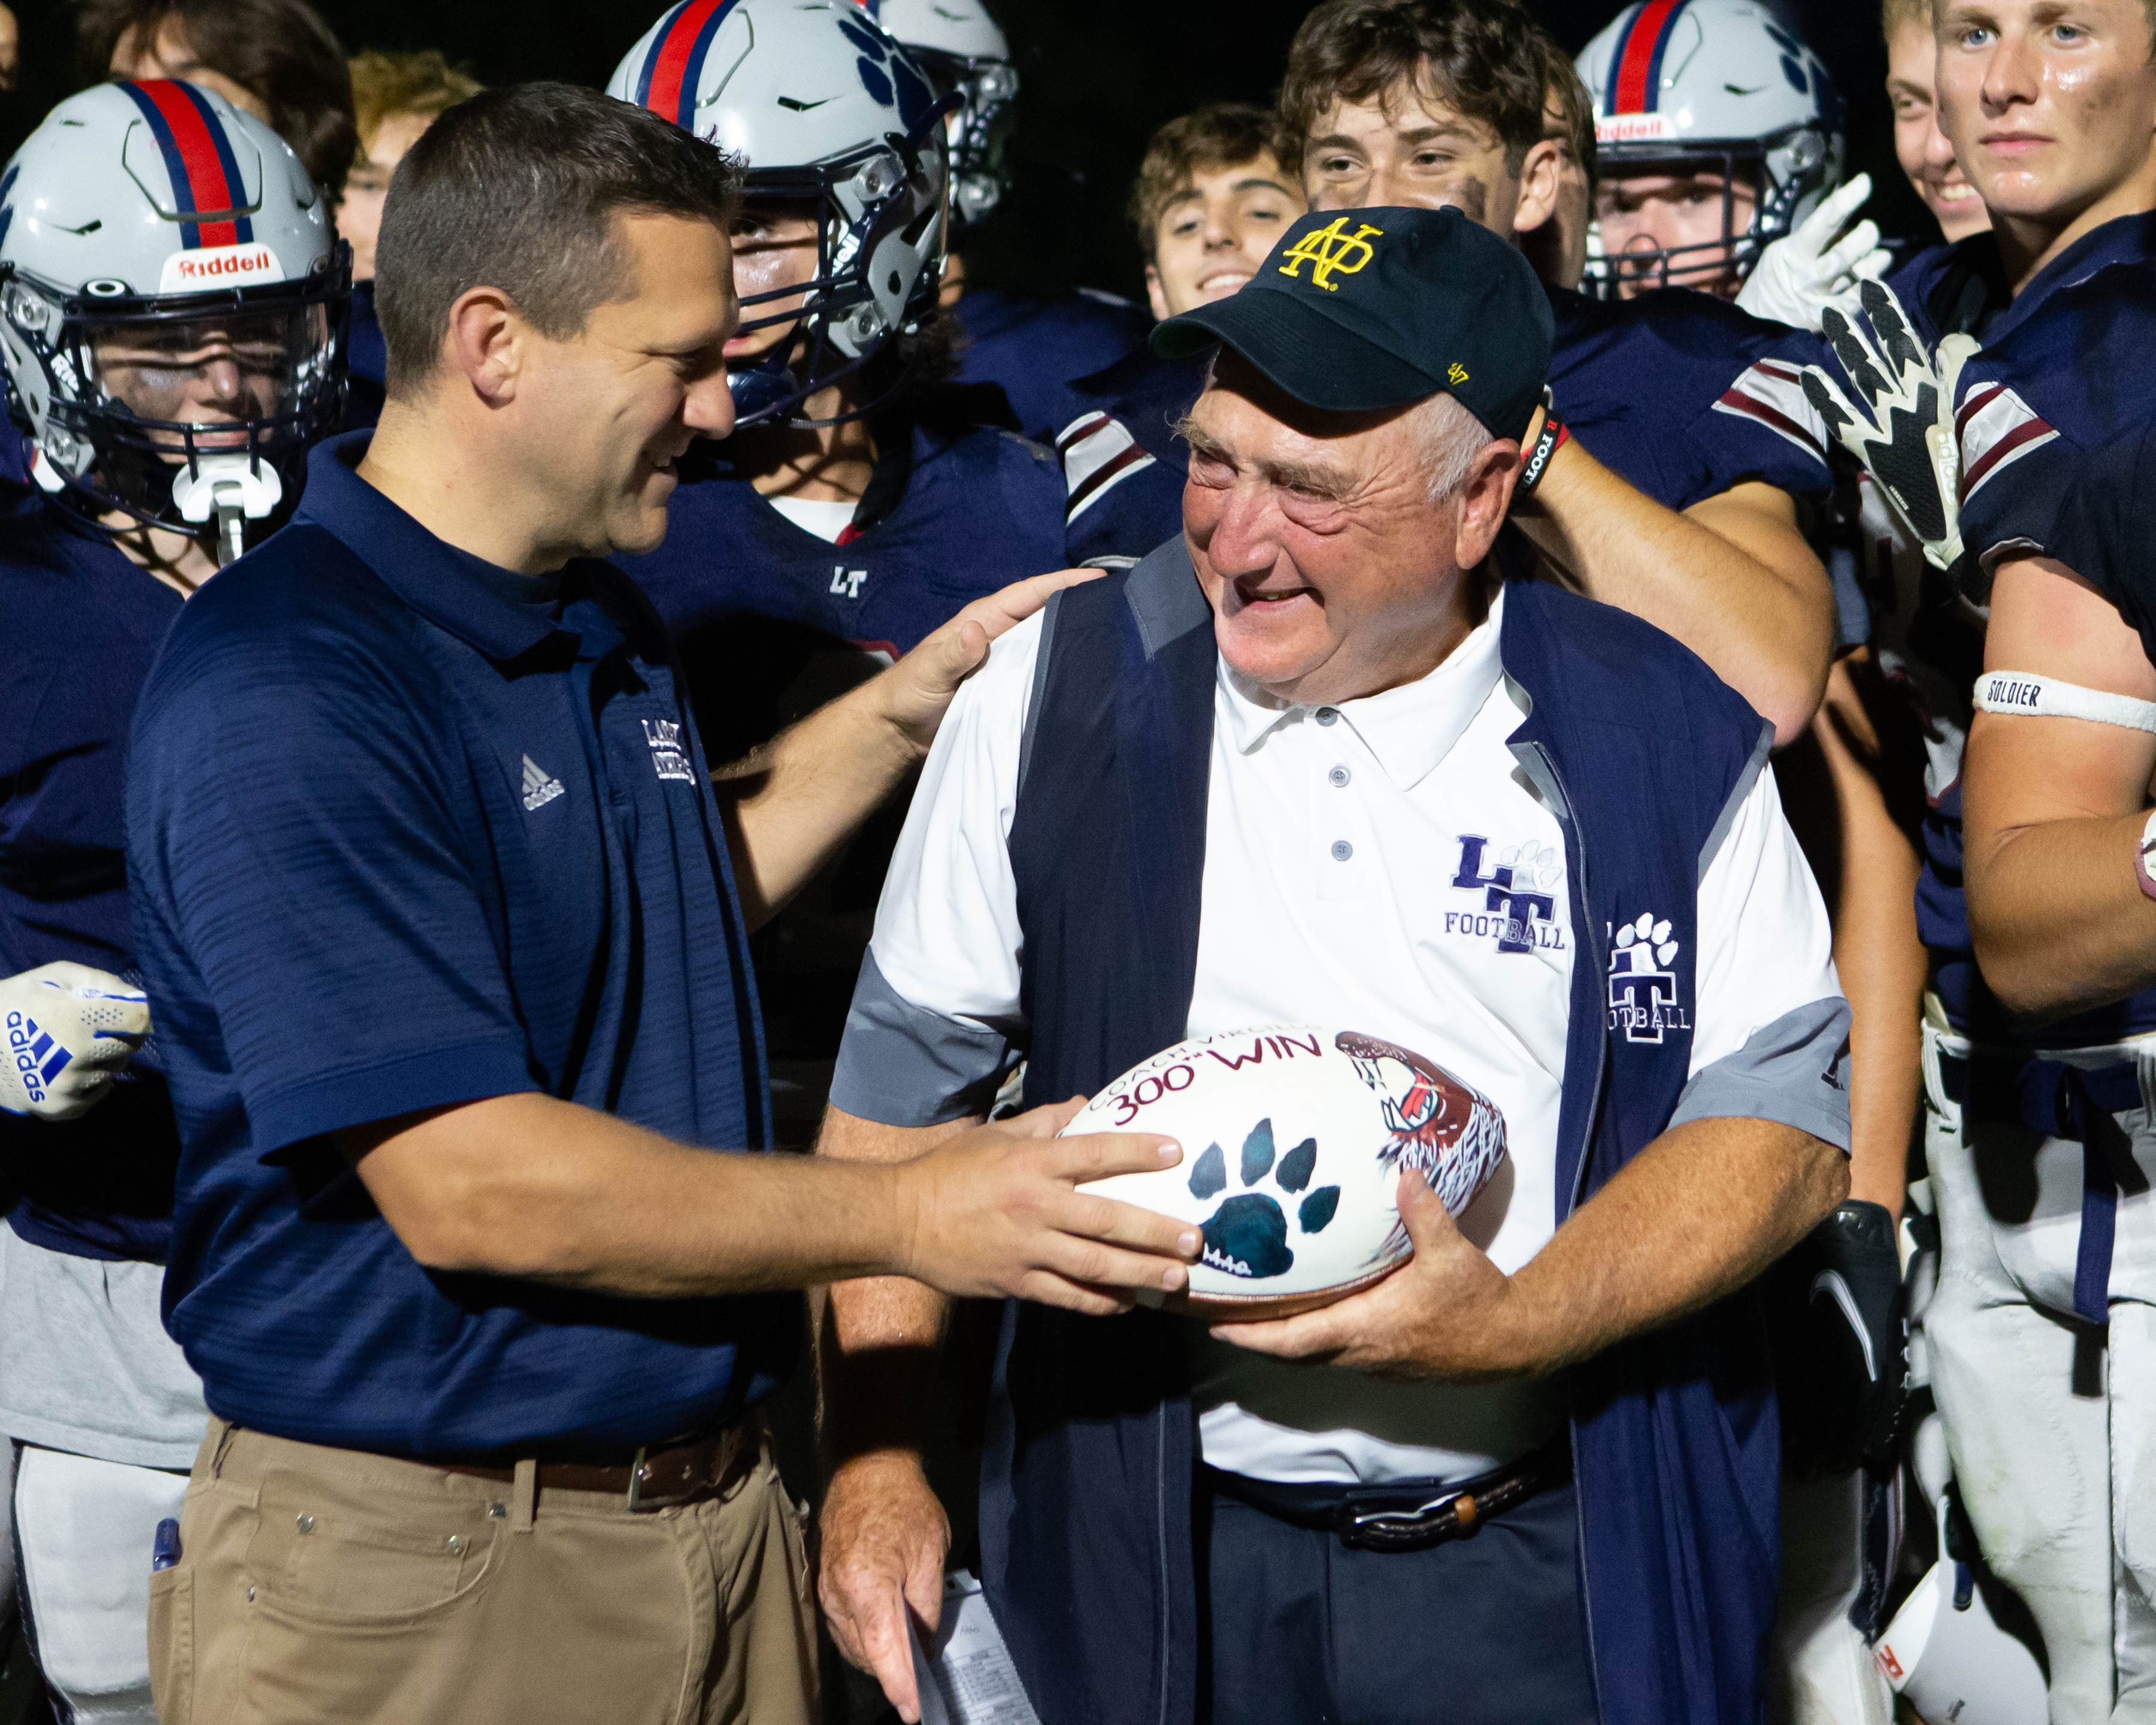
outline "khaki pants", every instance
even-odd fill
[[[748,1476],[722,1498],[635,1514],[616,1496],[537,1490],[530,1463],[514,1484],[442,1472],[422,1465],[275,1439],[213,1420],[184,1501],[182,1561],[150,1583],[151,1680],[161,1725],[808,1725],[817,1716],[816,1642],[801,1527],[767,1449]]]

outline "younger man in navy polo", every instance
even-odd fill
[[[736,321],[726,239],[739,182],[726,157],[650,114],[567,85],[483,94],[439,120],[401,165],[378,244],[377,299],[391,367],[380,428],[317,451],[302,513],[184,614],[149,679],[134,737],[128,841],[139,930],[184,1141],[167,1308],[215,1414],[181,1517],[179,1561],[154,1580],[152,1674],[166,1716],[470,1721],[814,1717],[814,1649],[798,1522],[750,1411],[791,1362],[805,1283],[866,1273],[1113,1310],[1095,1287],[1179,1286],[1195,1230],[1072,1195],[1079,1178],[1174,1158],[1158,1140],[1046,1140],[1071,1111],[1055,1108],[902,1167],[873,1169],[750,1154],[769,1145],[769,1106],[747,938],[911,768],[988,640],[1043,602],[1053,580],[986,599],[890,671],[778,738],[721,809],[663,629],[630,581],[596,556],[659,544],[680,455],[733,423],[721,353]]]

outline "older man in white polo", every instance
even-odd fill
[[[1214,1328],[1168,1313],[1096,1322],[1014,1307],[1004,1316],[980,1503],[988,1593],[1043,1720],[1517,1721],[1706,1725],[1761,1718],[1775,1587],[1778,1440],[1751,1277],[1828,1214],[1846,1189],[1845,1023],[1824,911],[1764,769],[1772,729],[1690,652],[1643,621],[1548,587],[1501,582],[1492,555],[1509,506],[1563,434],[1539,410],[1550,338],[1547,303],[1519,254],[1453,211],[1375,208],[1301,218],[1241,294],[1162,325],[1163,352],[1220,347],[1191,418],[1184,533],[1125,574],[1073,589],[998,643],[937,740],[891,874],[843,1050],[825,1154],[896,1158],[962,1127],[1022,1055],[1033,1100],[1090,1091],[1179,1038],[1284,1021],[1345,1024],[1427,1055],[1503,1110],[1512,1168],[1455,1222],[1416,1175],[1402,1180],[1414,1258],[1375,1287],[1299,1318]],[[826,1509],[822,1589],[839,1641],[912,1717],[904,1612],[935,1617],[946,1522],[920,1471],[903,1379],[935,1344],[944,1307],[926,1288],[885,1280],[835,1289],[826,1381],[839,1466]]]

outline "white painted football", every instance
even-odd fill
[[[1492,1101],[1425,1057],[1362,1032],[1286,1024],[1188,1040],[1152,1056],[1103,1088],[1064,1130],[1064,1136],[1120,1131],[1159,1132],[1179,1142],[1184,1158],[1175,1168],[1108,1177],[1084,1189],[1202,1226],[1204,1249],[1183,1304],[1210,1317],[1266,1317],[1321,1306],[1378,1279],[1413,1253],[1395,1199],[1401,1168],[1416,1167],[1455,1218],[1471,1203],[1507,1156],[1504,1117]]]

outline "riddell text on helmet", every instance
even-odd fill
[[[165,259],[158,292],[167,294],[254,283],[273,283],[283,280],[283,272],[275,254],[265,243],[257,242],[249,244],[204,248],[173,253]]]

